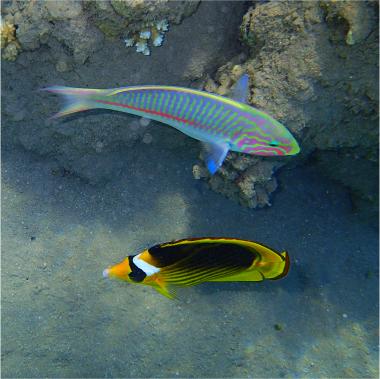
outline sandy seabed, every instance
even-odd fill
[[[198,143],[191,141],[188,149],[168,150],[159,145],[139,145],[124,151],[127,169],[107,182],[92,185],[66,172],[57,171],[54,162],[20,151],[3,149],[2,184],[2,377],[320,377],[378,377],[378,234],[376,228],[363,222],[352,210],[349,198],[344,189],[322,178],[312,169],[300,168],[280,174],[281,188],[275,196],[272,207],[260,210],[247,209],[211,191],[202,183],[192,178],[191,169],[199,149]],[[232,236],[259,241],[279,250],[287,249],[292,263],[289,275],[281,281],[256,283],[210,283],[183,290],[180,301],[170,301],[149,288],[101,278],[103,268],[156,243],[193,236]]]

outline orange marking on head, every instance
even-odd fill
[[[125,260],[115,265],[108,268],[108,275],[112,277],[112,276],[123,280],[130,280],[128,275],[131,271],[128,258],[125,259]]]
[[[139,257],[140,259],[145,261],[147,263],[156,267],[157,267],[157,261],[151,255],[148,250],[144,250]]]

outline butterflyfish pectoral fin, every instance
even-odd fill
[[[158,279],[154,282],[156,283],[155,288],[159,293],[168,298],[172,300],[174,300],[178,299],[176,290],[175,286],[169,285],[165,283],[161,280]]]
[[[211,175],[215,173],[222,164],[229,150],[229,145],[226,143],[217,143],[205,142],[203,143],[206,154],[205,158],[207,167]]]
[[[239,102],[246,103],[247,103],[248,96],[249,90],[249,76],[245,73],[234,85],[231,89],[229,96],[232,99]]]

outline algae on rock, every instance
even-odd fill
[[[16,37],[16,29],[15,25],[7,21],[1,20],[0,30],[1,40],[2,58],[6,60],[12,61],[16,60],[17,56],[20,52],[21,48],[20,44]]]

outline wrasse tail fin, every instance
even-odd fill
[[[94,101],[94,95],[101,95],[105,94],[110,90],[93,89],[79,88],[75,88],[63,86],[54,86],[50,87],[44,88],[42,90],[58,94],[63,96],[65,103],[62,109],[57,113],[51,117],[53,119],[69,115],[74,113],[91,109],[100,108],[99,104]]]

